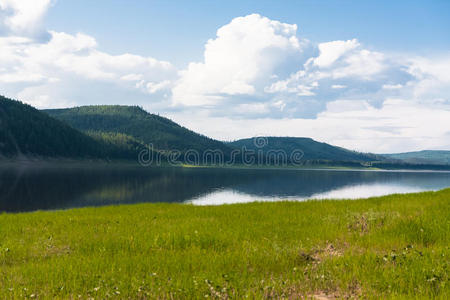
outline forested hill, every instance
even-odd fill
[[[288,155],[294,151],[299,150],[303,152],[303,160],[343,161],[366,162],[382,159],[382,157],[377,155],[361,153],[352,151],[325,143],[318,142],[310,138],[284,137],[259,137],[255,138],[241,139],[228,144],[238,148],[245,147],[250,150],[262,150],[264,154],[270,151],[285,151]]]
[[[111,105],[97,106],[86,106],[73,108],[39,111],[28,105],[12,100],[1,97],[0,106],[0,155],[6,156],[17,155],[36,155],[52,157],[67,157],[84,158],[88,157],[103,158],[128,158],[135,159],[145,144],[152,144],[155,150],[178,150],[183,153],[190,149],[197,151],[201,154],[205,150],[221,150],[227,157],[233,149],[241,149],[245,146],[248,150],[261,150],[266,153],[270,150],[283,150],[288,154],[295,150],[300,150],[304,152],[303,161],[316,160],[366,162],[376,160],[380,157],[374,155],[358,153],[324,143],[320,143],[308,138],[278,137],[265,137],[267,143],[262,149],[255,146],[254,139],[245,139],[229,143],[225,143],[203,136],[185,128],[166,118],[148,113],[140,107]]]
[[[446,165],[450,165],[450,151],[440,150],[422,150],[424,151],[411,152],[391,154],[383,154],[383,156],[393,159],[400,160],[407,163],[418,164],[433,164]]]
[[[138,141],[124,135],[110,133],[101,135],[94,133],[89,136],[50,116],[26,104],[0,96],[0,157],[34,156],[47,157],[82,158],[99,158],[103,159],[122,158],[136,158],[142,146]]]
[[[352,151],[324,143],[318,142],[310,138],[282,137],[269,137],[249,138],[227,143],[212,139],[189,130],[164,117],[148,113],[140,107],[110,105],[81,107],[40,111],[26,104],[0,96],[0,158],[22,156],[83,159],[87,158],[104,159],[126,159],[136,160],[141,151],[151,144],[155,150],[177,150],[184,154],[189,150],[197,151],[200,155],[207,150],[222,150],[225,160],[232,157],[237,163],[241,163],[240,158],[230,155],[234,149],[240,150],[239,155],[245,149],[254,151],[254,155],[259,155],[261,150],[266,158],[270,158],[274,151],[284,151],[288,156],[294,151],[302,151],[303,155],[301,160],[305,165],[313,164],[362,166],[373,165],[382,168],[433,168],[437,165],[449,165],[450,151],[428,151],[387,155],[383,156]],[[184,160],[182,155],[179,159]]]
[[[140,107],[134,106],[102,105],[104,106],[87,106],[64,109],[59,109],[45,110],[49,115],[67,123],[77,129],[84,131],[113,132],[125,134],[133,137],[147,144],[152,144],[155,150],[177,150],[183,152],[192,149],[201,152],[210,149],[214,150],[218,149],[222,151],[226,154],[230,152],[231,148],[223,143],[199,134],[187,129],[168,119],[157,115],[148,113]]]

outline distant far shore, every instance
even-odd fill
[[[51,158],[22,156],[20,157],[10,158],[0,157],[0,168],[29,168],[52,167],[73,167],[88,168],[111,167],[139,167],[144,168],[167,167],[204,168],[222,168],[247,169],[300,170],[337,170],[349,171],[353,170],[358,171],[391,171],[414,172],[428,172],[433,171],[446,172],[450,172],[450,165],[400,164],[375,163],[364,166],[357,162],[331,162],[328,164],[306,163],[303,165],[255,165],[248,164],[216,165],[198,165],[186,164],[181,162],[173,163],[163,162],[156,164],[143,166],[136,160],[125,160],[89,159],[85,158],[81,159],[69,158]]]

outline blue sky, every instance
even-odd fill
[[[73,1],[59,0],[49,11],[46,21],[46,27],[70,33],[82,32],[96,37],[101,48],[117,54],[127,52],[150,56],[173,62],[180,66],[192,61],[201,59],[205,42],[215,35],[215,31],[235,17],[258,13],[272,19],[299,25],[298,34],[306,38],[318,42],[357,38],[368,47],[372,47],[382,51],[411,52],[418,54],[432,54],[450,50],[450,1],[446,0],[429,1],[417,0],[403,0],[351,1],[347,0],[319,1],[315,0],[279,1],[260,0],[256,1],[220,1],[210,0],[196,1],[82,0]]]
[[[0,90],[3,95],[19,99],[38,108],[48,108],[98,104],[140,105],[149,111],[167,116],[187,127],[217,139],[228,140],[257,135],[304,136],[356,150],[381,153],[433,149],[450,149],[450,0],[420,1],[316,1],[239,1],[37,0],[0,0]]]

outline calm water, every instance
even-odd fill
[[[450,186],[450,173],[426,172],[380,172],[358,171],[302,170],[258,170],[195,168],[145,168],[141,167],[63,168],[52,167],[24,168],[0,168],[0,211],[12,212],[71,208],[77,207],[146,202],[167,202],[190,203],[200,205],[234,203],[257,201],[275,201],[283,199],[295,200],[333,198],[355,198],[375,196],[396,193],[402,193],[441,189]]]

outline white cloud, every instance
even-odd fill
[[[381,105],[387,97],[398,96],[402,93],[410,93],[409,89],[400,88],[415,78],[411,69],[411,61],[390,56],[383,53],[366,49],[355,39],[344,41],[332,41],[316,45],[297,36],[297,26],[268,19],[256,14],[236,18],[218,30],[216,38],[208,41],[205,47],[204,62],[190,63],[187,69],[180,71],[180,79],[174,83],[172,100],[175,107],[194,107],[207,108],[212,115],[228,115],[245,117],[245,111],[234,115],[236,104],[246,108],[248,118],[260,117],[264,113],[266,117],[314,118],[325,109],[328,102],[343,99],[361,99],[369,101],[373,105]],[[277,101],[283,101],[282,114],[277,107],[271,104]],[[251,110],[252,106],[259,108]]]
[[[160,61],[153,58],[130,54],[112,55],[98,50],[96,41],[94,37],[80,33],[73,35],[62,32],[48,31],[43,28],[43,19],[47,11],[52,4],[53,0],[0,0],[0,66],[0,88],[3,94],[20,99],[41,108],[50,107],[58,107],[69,104],[98,103],[117,103],[126,104],[130,101],[128,97],[133,97],[133,101],[139,103],[151,101],[161,102],[164,94],[170,93],[170,86],[167,82],[176,79],[176,69],[168,62]]]
[[[149,93],[152,94],[153,94],[159,91],[167,89],[172,85],[171,81],[167,80],[163,80],[165,81],[157,82],[148,82],[146,85],[146,87]]]
[[[181,122],[184,126],[221,140],[231,140],[261,135],[309,137],[325,142],[355,150],[367,152],[385,153],[429,149],[450,149],[450,104],[443,108],[397,99],[387,99],[379,109],[366,101],[337,100],[327,104],[326,110],[319,114],[316,119],[284,118],[277,119],[271,118],[239,119],[231,119],[227,117],[211,117],[201,113],[187,116],[182,114],[172,114],[171,117]]]
[[[411,59],[411,64],[408,71],[414,76],[415,80],[413,83],[406,87],[407,88],[413,91],[411,97],[415,99],[419,99],[422,101],[434,101],[438,100],[442,102],[450,103],[450,71],[450,55],[445,55],[447,56],[432,58],[415,58]]]
[[[336,84],[334,84],[330,87],[333,89],[342,89],[347,87],[348,86]]]
[[[95,38],[83,33],[72,34],[42,29],[42,19],[52,2],[43,0],[25,1],[0,0],[0,89],[3,94],[29,103],[39,108],[58,107],[91,104],[141,104],[150,111],[168,115],[190,128],[219,139],[234,139],[260,134],[287,136],[307,136],[326,142],[363,151],[386,152],[450,148],[450,54],[439,57],[412,57],[408,55],[395,55],[369,50],[356,39],[315,44],[298,36],[296,24],[281,23],[256,14],[236,18],[217,30],[217,35],[206,43],[203,62],[191,62],[185,70],[177,70],[172,64],[149,57],[131,54],[112,55],[99,49]],[[44,33],[48,34],[46,40],[38,37]],[[33,2],[31,6],[23,5]]]
[[[27,103],[37,108],[60,108],[71,107],[76,106],[77,102],[59,98],[56,102],[53,95],[45,94],[45,90],[37,94],[36,93],[35,89],[31,87],[32,88],[26,88],[19,93],[18,94],[18,99],[29,99]]]
[[[359,42],[355,39],[351,40],[345,41],[335,41],[323,43],[319,44],[318,47],[321,54],[317,57],[312,59],[313,64],[321,68],[329,67],[334,63],[342,56],[346,53],[360,46]]]
[[[404,86],[403,85],[399,84],[391,85],[393,84],[385,84],[381,87],[384,89],[391,90],[400,89]]]
[[[0,27],[0,34],[2,30],[8,34],[26,36],[32,36],[41,35],[45,33],[42,27],[43,18],[51,4],[51,0],[0,0],[0,18],[1,22]]]
[[[91,91],[100,87],[113,89],[109,86],[121,87],[125,91],[141,93],[140,99],[153,94],[160,96],[157,92],[170,91],[170,80],[176,79],[176,69],[169,63],[152,58],[129,54],[113,55],[97,50],[97,42],[93,37],[80,33],[73,35],[65,33],[50,31],[51,38],[48,42],[40,43],[27,38],[16,38],[8,37],[0,38],[1,51],[0,64],[4,66],[0,72],[0,87],[14,96],[20,95],[22,100],[31,103],[37,103],[38,108],[52,106],[52,102],[36,100],[51,94],[54,98],[54,105],[59,106],[63,103],[77,103],[75,95],[68,94],[79,85],[87,85],[86,81],[90,81],[92,88],[84,90],[84,99],[88,98]],[[108,97],[90,100],[98,102],[119,101],[121,99],[112,99]],[[127,103],[129,99],[122,99],[123,103]],[[20,92],[26,89],[26,93]],[[56,95],[55,91],[60,91]]]
[[[216,38],[208,41],[205,47],[204,61],[199,63],[191,63],[186,70],[182,70],[180,79],[176,84],[173,91],[173,99],[175,104],[188,106],[205,105],[214,105],[233,96],[248,95],[254,96],[263,92],[264,84],[270,80],[274,72],[289,61],[289,59],[301,55],[303,48],[302,42],[296,36],[297,26],[274,21],[256,14],[235,18],[228,24],[218,29]]]

